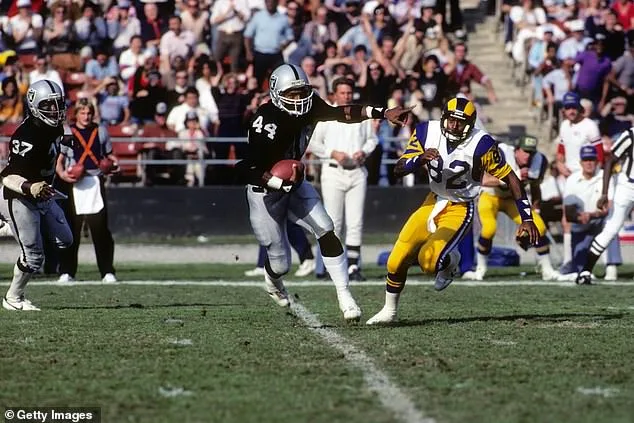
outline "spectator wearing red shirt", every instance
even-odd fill
[[[468,51],[467,46],[463,43],[457,43],[454,48],[455,60],[455,64],[449,64],[445,65],[445,72],[448,76],[449,82],[449,95],[457,93],[462,85],[466,85],[470,87],[472,80],[484,86],[487,90],[487,95],[490,102],[493,103],[498,101],[491,81],[477,66],[465,58]]]
[[[619,22],[623,28],[624,32],[626,32],[634,28],[634,2],[631,0],[618,0],[613,4],[612,9],[616,12]]]

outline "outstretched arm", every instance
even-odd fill
[[[386,119],[395,124],[400,125],[405,125],[408,113],[415,107],[413,106],[407,107],[397,106],[391,109],[387,109],[368,105],[350,105],[333,107],[328,105],[324,100],[314,95],[314,105],[316,112],[314,116],[317,121],[330,121],[335,120],[344,123],[358,123],[367,119]]]
[[[525,191],[519,179],[514,172],[510,172],[502,179],[508,186],[516,203],[517,208],[522,221],[517,231],[516,235],[519,239],[527,235],[530,245],[535,245],[539,238],[539,232],[533,221],[531,205],[528,199]]]

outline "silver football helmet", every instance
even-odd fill
[[[46,79],[37,81],[30,85],[26,95],[28,107],[31,114],[34,118],[38,119],[47,125],[53,127],[59,127],[65,120],[66,107],[62,91],[58,84],[52,81]]]
[[[313,89],[306,74],[300,67],[290,64],[283,64],[276,68],[272,73],[270,77],[269,86],[271,101],[275,106],[294,116],[300,116],[308,113],[312,106]]]

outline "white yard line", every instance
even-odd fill
[[[63,283],[53,280],[45,281],[40,280],[29,282],[29,286],[47,286],[76,287],[98,285],[108,286],[133,285],[164,286],[180,285],[187,286],[247,287],[260,287],[265,283],[262,281],[238,281],[216,280],[203,281],[187,280],[166,280],[162,281],[140,280],[120,281],[116,283],[105,283],[100,280]],[[496,281],[456,281],[451,285],[466,287],[502,287],[525,286],[562,287],[576,287],[575,282],[561,282],[530,280],[498,280]],[[285,281],[286,287],[333,287],[332,282],[326,281],[316,281]],[[634,281],[598,281],[593,285],[602,286],[634,286]],[[351,282],[351,286],[385,286],[385,281],[366,281],[364,282]],[[406,286],[432,286],[434,281],[413,280],[407,281]],[[8,286],[10,281],[5,280],[0,282],[0,286]]]
[[[406,423],[436,423],[433,418],[425,417],[406,394],[395,384],[390,380],[389,376],[378,368],[373,361],[364,351],[357,348],[345,338],[333,330],[326,327],[319,321],[318,317],[301,304],[294,302],[291,307],[297,316],[304,322],[308,329],[318,335],[331,347],[341,352],[349,363],[360,370],[370,391],[377,395],[385,409],[389,410],[399,421]]]

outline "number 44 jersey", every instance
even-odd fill
[[[32,183],[44,181],[52,185],[54,176],[59,142],[63,134],[63,126],[53,127],[36,123],[34,118],[29,117],[24,120],[11,137],[9,145],[10,152],[7,165],[0,175],[4,177],[8,175],[18,175],[23,177],[28,181]],[[10,198],[20,195],[4,187],[4,198]]]
[[[429,177],[430,188],[437,196],[453,202],[470,202],[479,194],[482,178],[484,171],[500,179],[508,175],[513,170],[507,163],[496,142],[490,135],[479,129],[475,128],[466,140],[452,148],[440,129],[440,121],[431,121],[418,124],[410,138],[405,152],[401,158],[409,159],[421,155],[428,149],[437,149],[439,153],[438,158],[426,164]]]

